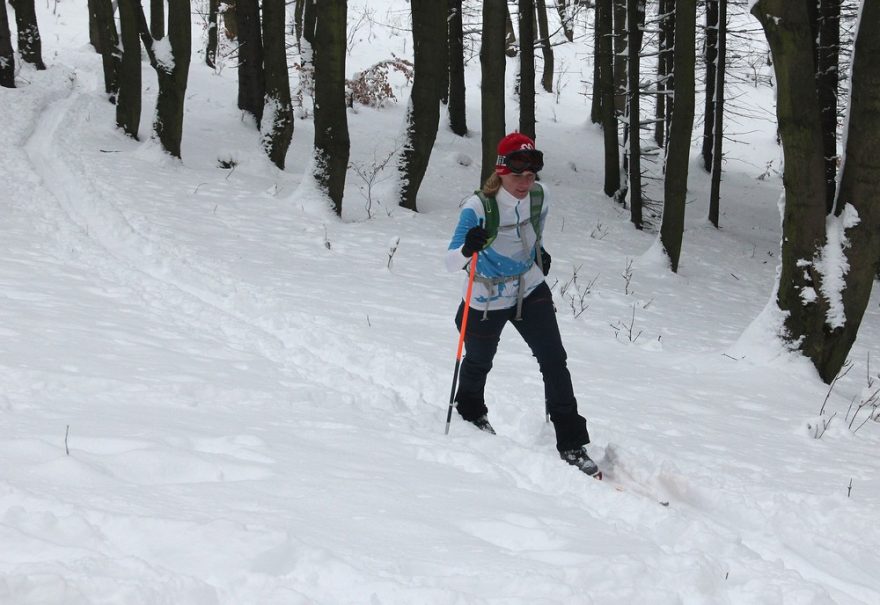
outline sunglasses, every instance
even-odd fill
[[[524,149],[515,151],[505,156],[499,156],[497,163],[508,168],[513,174],[521,174],[525,172],[538,173],[544,166],[542,151],[531,149]]]

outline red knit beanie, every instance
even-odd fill
[[[497,149],[498,158],[495,169],[496,173],[500,175],[508,174],[512,171],[500,162],[507,155],[516,151],[523,150],[535,150],[535,143],[533,139],[519,132],[513,132],[504,137],[498,144]]]

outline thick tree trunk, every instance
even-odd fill
[[[414,49],[414,77],[408,116],[406,135],[400,166],[402,188],[399,205],[417,212],[417,195],[428,166],[439,125],[441,89],[445,81],[447,49],[446,40],[446,4],[437,0],[411,0]]]
[[[220,0],[208,0],[208,26],[205,59],[206,64],[212,69],[216,67],[216,58],[218,46],[218,19]]]
[[[263,52],[260,23],[260,13],[258,0],[236,0],[235,9],[238,31],[239,48],[238,53],[239,62],[238,69],[238,108],[253,116],[258,127],[261,123],[264,104],[265,90],[265,77],[263,67]]]
[[[816,92],[812,32],[807,2],[787,0],[760,0],[752,7],[752,13],[761,22],[772,53],[777,83],[777,114],[785,167],[783,181],[785,192],[781,260],[777,304],[786,315],[784,339],[813,359],[822,358],[822,337],[828,303],[823,295],[822,274],[814,263],[826,241],[826,205],[824,183],[824,165],[819,106]]]
[[[98,46],[101,50],[105,90],[111,103],[116,103],[119,89],[119,72],[121,68],[122,52],[119,46],[119,35],[116,28],[111,0],[94,0],[95,21],[98,38]]]
[[[165,0],[150,0],[150,31],[153,38],[157,40],[165,37]]]
[[[466,94],[464,64],[464,44],[463,33],[462,0],[449,0],[448,38],[449,72],[448,114],[451,131],[460,136],[465,136],[468,132],[466,116]]]
[[[701,152],[704,170],[711,173],[712,165],[712,155],[714,147],[714,124],[716,73],[716,64],[718,56],[718,38],[719,0],[706,0],[706,21],[704,54],[705,72],[704,120],[702,148]]]
[[[0,86],[8,88],[15,88],[15,72],[14,53],[11,42],[11,36],[9,25],[8,15],[5,0],[0,7]]]
[[[545,0],[536,0],[536,10],[543,63],[542,81],[542,88],[547,92],[552,92],[555,66],[554,63],[554,54],[550,40],[550,35],[546,9]]]
[[[116,106],[116,124],[127,134],[133,138],[138,139],[142,105],[142,83],[141,42],[139,36],[139,13],[142,9],[138,0],[119,0],[120,39],[122,52],[118,67],[118,96]],[[112,10],[107,0],[105,9]],[[112,11],[110,17],[112,27]],[[102,43],[106,38],[102,38]]]
[[[286,155],[292,139],[294,128],[285,39],[286,15],[284,0],[263,0],[263,20],[264,59],[266,90],[266,96],[261,129],[263,136],[263,146],[270,160],[280,169],[284,169]]]
[[[165,150],[174,157],[181,158],[181,145],[183,129],[184,109],[192,44],[191,35],[191,21],[190,0],[169,0],[168,37],[170,44],[172,65],[159,62],[157,69],[159,88],[154,126],[154,132]]]
[[[10,2],[14,9],[17,28],[18,50],[23,61],[32,64],[39,70],[46,70],[41,54],[41,39],[36,16],[34,0],[14,0]]]
[[[825,178],[826,208],[829,213],[833,211],[836,188],[837,167],[838,161],[837,144],[839,73],[841,0],[820,0],[819,11],[817,60],[817,76],[816,80],[820,106],[825,164]]]
[[[303,11],[303,26],[302,36],[309,44],[314,45],[316,30],[317,8],[316,4],[317,0],[302,0],[304,4]]]
[[[497,144],[505,135],[505,22],[507,11],[505,0],[483,0],[483,24],[480,57],[482,78],[481,93],[482,164],[481,171],[481,182],[485,181],[494,171],[497,157]]]
[[[102,54],[102,49],[100,43],[98,26],[96,16],[96,0],[87,0],[87,5],[89,13],[88,23],[89,29],[89,41],[90,43],[98,54]]]
[[[596,9],[598,48],[596,61],[599,65],[599,76],[597,91],[601,98],[601,119],[604,141],[604,193],[610,197],[614,196],[620,187],[619,137],[617,120],[615,115],[614,100],[615,87],[613,69],[613,9],[612,0],[597,0]]]
[[[868,0],[864,3],[854,46],[848,124],[839,192],[836,202],[836,214],[845,216],[856,214],[859,222],[844,233],[850,245],[844,249],[848,270],[844,276],[845,285],[842,294],[843,315],[841,325],[830,326],[825,324],[825,340],[822,346],[809,354],[823,379],[829,383],[841,369],[855,340],[870,297],[874,278],[880,268],[880,156],[877,152],[880,141],[880,64],[876,61],[880,53],[880,31],[875,25],[880,22],[880,3]]]
[[[722,168],[723,126],[725,91],[726,61],[727,13],[727,0],[718,0],[719,5],[718,26],[718,36],[715,81],[715,101],[713,109],[713,143],[710,194],[709,217],[710,222],[717,228],[719,227],[720,203],[720,187]]]
[[[350,152],[350,144],[345,96],[345,72],[347,0],[320,0],[315,6],[315,25],[313,39],[319,43],[313,44],[315,75],[314,141],[315,153],[315,169],[314,176],[321,190],[328,195],[337,214],[341,216],[345,179]],[[307,27],[303,35],[308,42]]]
[[[640,112],[640,56],[643,34],[643,26],[645,11],[645,0],[627,0],[628,58],[628,103],[627,107],[630,133],[628,150],[629,162],[629,193],[631,217],[631,221],[637,229],[643,229],[643,207],[641,177]]]
[[[535,25],[534,21],[535,11],[534,0],[519,0],[518,4],[519,8],[520,65],[519,131],[535,140],[535,57],[534,53]]]
[[[670,260],[671,270],[676,273],[679,265],[683,235],[688,175],[690,144],[693,126],[695,99],[695,38],[696,16],[695,0],[677,0],[675,21],[676,37],[674,50],[673,69],[675,74],[674,103],[666,157],[666,168],[664,184],[664,205],[660,236],[661,243]]]

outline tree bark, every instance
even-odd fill
[[[111,103],[116,104],[119,91],[119,73],[121,68],[122,52],[119,46],[119,37],[113,16],[113,8],[110,0],[94,0],[95,20],[98,38],[98,46],[101,50],[105,90]]]
[[[314,141],[315,153],[315,167],[314,176],[319,187],[330,199],[337,215],[341,215],[345,180],[350,152],[350,144],[345,96],[345,73],[347,0],[321,0],[315,4],[315,25],[313,39],[319,43],[313,44],[315,75]],[[308,28],[304,28],[303,37],[308,40]]]
[[[11,36],[9,25],[8,15],[5,2],[2,2],[2,6],[0,6],[0,86],[7,88],[15,88],[15,71],[14,54],[11,42]]]
[[[713,143],[710,191],[709,218],[710,222],[717,228],[719,227],[720,204],[720,186],[722,169],[723,127],[725,92],[727,20],[727,0],[718,0],[719,7],[718,22],[718,36],[715,81],[715,101],[713,109]]]
[[[505,24],[507,9],[505,0],[483,0],[483,24],[480,57],[482,79],[481,84],[482,165],[481,172],[481,182],[485,181],[494,171],[497,157],[497,144],[505,135]]]
[[[36,16],[34,0],[14,0],[10,2],[14,9],[17,28],[18,50],[23,61],[32,64],[39,70],[46,70],[41,54],[41,39]]]
[[[544,68],[542,74],[542,88],[547,92],[552,92],[555,66],[554,63],[554,55],[550,41],[550,35],[545,0],[536,0],[536,10],[541,48]]]
[[[239,48],[238,53],[239,62],[238,69],[238,108],[252,115],[258,128],[261,122],[264,104],[265,90],[265,76],[263,68],[263,52],[260,23],[260,12],[258,0],[236,0],[235,9],[238,31]]]
[[[536,120],[535,111],[535,58],[534,51],[535,29],[535,9],[534,0],[518,0],[519,12],[520,66],[519,131],[535,140],[535,124]]]
[[[208,0],[208,26],[205,59],[206,64],[212,69],[216,67],[216,58],[218,46],[218,20],[220,0]]]
[[[568,41],[572,43],[574,36],[574,31],[572,22],[567,13],[568,0],[555,0],[557,11],[559,15],[564,34]]]
[[[263,146],[270,160],[280,169],[284,169],[286,155],[292,139],[294,128],[285,39],[286,13],[284,0],[263,0],[263,35],[265,55],[264,59],[266,90],[266,96],[261,129],[263,136]]]
[[[704,122],[701,154],[704,168],[707,172],[711,172],[712,166],[712,157],[714,146],[714,124],[716,73],[716,64],[718,56],[718,42],[719,0],[706,0],[706,27],[704,52],[705,72]]]
[[[844,233],[850,245],[844,249],[848,269],[844,277],[844,288],[842,293],[843,325],[829,326],[827,320],[824,325],[824,343],[809,354],[825,382],[833,380],[843,366],[855,340],[865,311],[869,302],[874,279],[880,267],[880,156],[877,151],[880,140],[880,67],[876,59],[880,53],[880,34],[876,26],[880,19],[880,4],[869,0],[863,4],[859,28],[855,36],[850,86],[851,92],[848,110],[848,129],[835,211],[838,216],[855,211],[859,222]]]
[[[627,0],[613,0],[614,55],[615,106],[617,113],[622,116],[626,110],[627,67],[626,63],[628,55],[627,46],[626,17],[627,13],[626,6]]]
[[[659,16],[658,39],[657,74],[655,113],[655,122],[654,139],[659,148],[664,148],[666,127],[665,111],[667,92],[668,57],[667,34],[669,17],[667,16],[668,6],[668,0],[658,0],[658,12]]]
[[[464,67],[464,44],[463,33],[462,0],[449,0],[448,40],[449,56],[449,75],[448,112],[450,128],[456,135],[465,136],[468,132],[466,116],[466,91]]]
[[[139,37],[138,12],[142,10],[139,0],[119,0],[120,39],[122,51],[118,66],[118,96],[116,106],[116,123],[123,131],[134,139],[138,139],[142,107],[142,85],[141,42]],[[110,0],[106,0],[104,8],[109,12],[110,26],[115,30],[112,20],[112,10]],[[102,45],[107,38],[102,36]],[[108,29],[108,23],[103,28]]]
[[[777,80],[777,117],[783,146],[785,203],[783,214],[781,264],[776,304],[786,314],[784,339],[813,360],[822,358],[822,336],[828,302],[822,295],[822,275],[814,262],[826,241],[826,205],[824,183],[824,164],[819,107],[816,91],[812,32],[807,2],[800,0],[760,0],[752,7],[752,13],[761,23],[770,46]]]
[[[825,178],[826,208],[829,213],[833,211],[836,188],[837,167],[838,161],[837,144],[839,73],[841,0],[820,0],[819,11],[817,60],[817,76],[816,81],[821,115],[825,169]]]
[[[447,49],[446,40],[446,4],[437,0],[411,0],[414,52],[414,76],[406,130],[406,138],[401,159],[400,168],[402,186],[399,205],[417,212],[417,195],[428,166],[439,125],[441,89],[445,81]]]
[[[629,122],[628,169],[629,178],[628,183],[630,206],[631,221],[637,229],[641,230],[643,226],[643,208],[641,178],[640,111],[640,54],[643,35],[642,25],[645,12],[645,0],[627,0],[627,24],[628,36],[627,45],[628,51],[627,66],[628,72],[627,77],[628,97],[627,110]]]
[[[150,31],[153,38],[157,40],[165,37],[165,0],[150,0]]]
[[[671,270],[676,273],[679,265],[683,235],[691,135],[693,131],[695,75],[695,38],[696,16],[695,0],[677,0],[676,5],[675,24],[676,36],[673,61],[673,69],[675,76],[674,103],[666,157],[666,170],[664,182],[664,205],[660,236],[661,243],[670,260]]]
[[[98,54],[102,54],[102,49],[100,43],[98,26],[96,16],[96,0],[87,0],[87,5],[89,13],[88,23],[89,29],[89,41],[90,43]]]
[[[599,67],[598,93],[601,97],[601,119],[604,141],[604,193],[611,198],[620,188],[619,139],[617,119],[615,115],[614,98],[615,88],[613,68],[613,0],[596,0],[596,12],[598,45],[597,60]]]
[[[156,69],[159,85],[155,120],[153,127],[156,135],[165,150],[174,157],[180,158],[183,127],[185,96],[188,80],[192,44],[190,0],[170,0],[168,15],[168,39],[170,43],[172,64],[159,63]]]

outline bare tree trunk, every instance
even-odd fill
[[[826,205],[824,183],[824,165],[819,106],[816,92],[812,29],[806,1],[760,0],[752,8],[753,15],[761,22],[772,53],[777,86],[777,115],[784,156],[784,172],[783,181],[785,192],[781,260],[777,304],[786,315],[784,339],[813,359],[820,359],[822,354],[824,322],[829,306],[823,294],[822,274],[814,263],[826,241]]]
[[[39,70],[46,70],[41,54],[41,39],[35,9],[34,0],[14,0],[9,2],[14,7],[18,36],[18,50],[23,61],[32,64]]]
[[[119,92],[119,72],[121,68],[122,52],[119,46],[119,35],[117,31],[113,15],[113,8],[110,0],[94,0],[95,21],[98,38],[98,46],[101,50],[105,90],[111,103],[116,103]],[[141,89],[139,83],[137,89]]]
[[[507,11],[506,0],[483,0],[483,24],[480,57],[482,77],[481,92],[482,163],[481,174],[481,182],[485,181],[494,171],[497,155],[497,144],[505,135],[505,22]]]
[[[446,4],[437,0],[411,0],[414,49],[414,77],[407,123],[406,137],[400,167],[402,185],[399,205],[417,212],[417,195],[428,166],[439,125],[441,89],[445,80],[447,51],[446,38]]]
[[[314,175],[320,189],[326,193],[333,204],[337,215],[341,215],[345,180],[350,152],[350,144],[345,97],[345,71],[347,0],[320,0],[315,6],[314,34],[307,34],[309,28],[304,28],[304,37],[309,41],[310,35],[316,43],[312,45],[314,54],[315,76],[314,142],[315,152],[315,170]]]
[[[509,57],[515,57],[517,53],[517,43],[515,29],[510,15],[509,8],[505,2],[505,54]]]
[[[838,161],[837,144],[839,72],[841,0],[820,0],[819,11],[817,60],[817,85],[823,132],[823,144],[825,163],[825,186],[827,211],[832,213],[836,191],[837,165]]]
[[[599,65],[599,76],[597,92],[601,97],[602,124],[604,141],[604,193],[611,198],[620,188],[619,139],[617,119],[615,115],[614,98],[615,88],[613,66],[613,0],[596,0],[596,11],[598,48],[596,61]]]
[[[555,0],[557,11],[559,15],[563,30],[565,36],[569,42],[572,42],[574,37],[574,31],[572,22],[567,13],[567,6],[570,0]]]
[[[263,68],[263,52],[260,22],[260,13],[258,0],[235,0],[235,11],[238,28],[239,48],[238,53],[239,62],[238,69],[238,108],[252,115],[258,128],[261,122],[264,104],[265,88],[265,76]]]
[[[622,116],[625,112],[627,81],[627,67],[626,63],[628,55],[627,48],[626,17],[627,13],[626,8],[627,0],[613,0],[614,7],[613,12],[614,44],[614,71],[615,93],[615,107],[618,114]]]
[[[717,64],[715,85],[714,122],[712,130],[713,134],[713,144],[710,194],[709,215],[709,220],[717,229],[719,225],[720,205],[720,186],[722,169],[723,127],[725,92],[727,20],[727,0],[718,0],[719,7],[718,26]]]
[[[212,69],[216,67],[216,58],[218,46],[218,17],[220,0],[208,0],[208,26],[205,59],[207,66],[211,67]]]
[[[284,0],[263,0],[263,20],[264,59],[266,90],[265,106],[261,128],[263,147],[271,161],[280,169],[284,169],[286,155],[292,139],[294,128],[285,39],[286,13]]]
[[[141,42],[139,37],[138,14],[142,9],[138,0],[119,0],[120,39],[122,51],[118,67],[118,96],[116,106],[116,123],[123,131],[134,139],[138,139],[142,107],[142,85]],[[110,12],[110,26],[115,30],[112,21],[112,8],[107,0],[105,8]],[[102,46],[106,39],[102,37]]]
[[[695,38],[696,16],[695,0],[677,0],[675,25],[676,33],[673,63],[675,76],[673,112],[666,157],[666,168],[664,184],[664,205],[660,236],[661,243],[670,260],[671,270],[676,273],[679,265],[683,235],[687,188],[690,142],[693,126],[695,98]]]
[[[643,229],[643,207],[641,177],[640,112],[640,54],[643,35],[642,28],[645,11],[645,0],[627,0],[628,60],[627,59],[628,72],[627,76],[628,98],[627,109],[629,121],[629,139],[628,152],[629,162],[628,181],[631,221],[637,229]]]
[[[450,127],[453,132],[460,136],[465,136],[468,132],[466,117],[466,94],[464,64],[463,23],[462,12],[462,0],[449,0],[448,38],[449,60],[449,81],[448,112]]]
[[[98,26],[96,16],[96,0],[87,0],[87,5],[89,13],[88,23],[89,25],[89,41],[90,43],[98,54],[102,54],[102,49],[100,45]]]
[[[718,55],[718,42],[719,0],[706,0],[706,27],[704,52],[705,74],[704,121],[702,147],[701,151],[704,169],[709,173],[712,168],[712,155],[714,147],[714,124],[716,73],[716,63]]]
[[[848,129],[838,197],[836,201],[836,215],[845,217],[856,213],[859,222],[845,232],[850,245],[843,250],[849,269],[844,276],[845,284],[842,294],[843,324],[830,329],[826,321],[826,339],[819,351],[823,357],[812,358],[825,382],[833,380],[844,364],[854,342],[870,298],[874,278],[880,267],[880,156],[877,152],[880,136],[880,67],[876,59],[880,54],[880,32],[876,26],[880,21],[880,4],[868,0],[862,6],[862,12],[854,44],[850,101],[848,109]]]
[[[150,0],[150,31],[153,38],[157,40],[165,37],[165,0]]]
[[[593,86],[590,117],[592,123],[597,124],[601,124],[602,120],[602,109],[601,105],[602,99],[599,89],[600,72],[599,47],[599,23],[598,6],[594,7],[593,58]]]
[[[538,23],[540,42],[544,67],[542,74],[542,88],[547,92],[553,92],[553,87],[554,71],[555,67],[554,62],[554,55],[550,41],[550,37],[545,0],[536,0],[536,11]]]
[[[518,4],[519,8],[520,65],[519,131],[535,140],[535,61],[534,50],[535,30],[534,23],[535,9],[534,0],[519,0]]]
[[[166,151],[174,157],[180,158],[183,129],[184,109],[192,45],[191,32],[191,10],[190,0],[169,0],[168,33],[173,64],[169,65],[160,62],[156,70],[159,83],[159,92],[157,100],[156,114],[153,126],[155,134]]]
[[[7,88],[15,88],[15,72],[14,53],[11,42],[11,36],[7,11],[5,2],[2,2],[2,6],[0,6],[0,86]]]
[[[659,148],[664,148],[666,137],[666,110],[667,90],[671,90],[667,86],[669,49],[667,39],[667,30],[669,29],[668,0],[658,0],[659,25],[658,32],[657,86],[657,91],[655,107],[655,124],[654,139]]]

